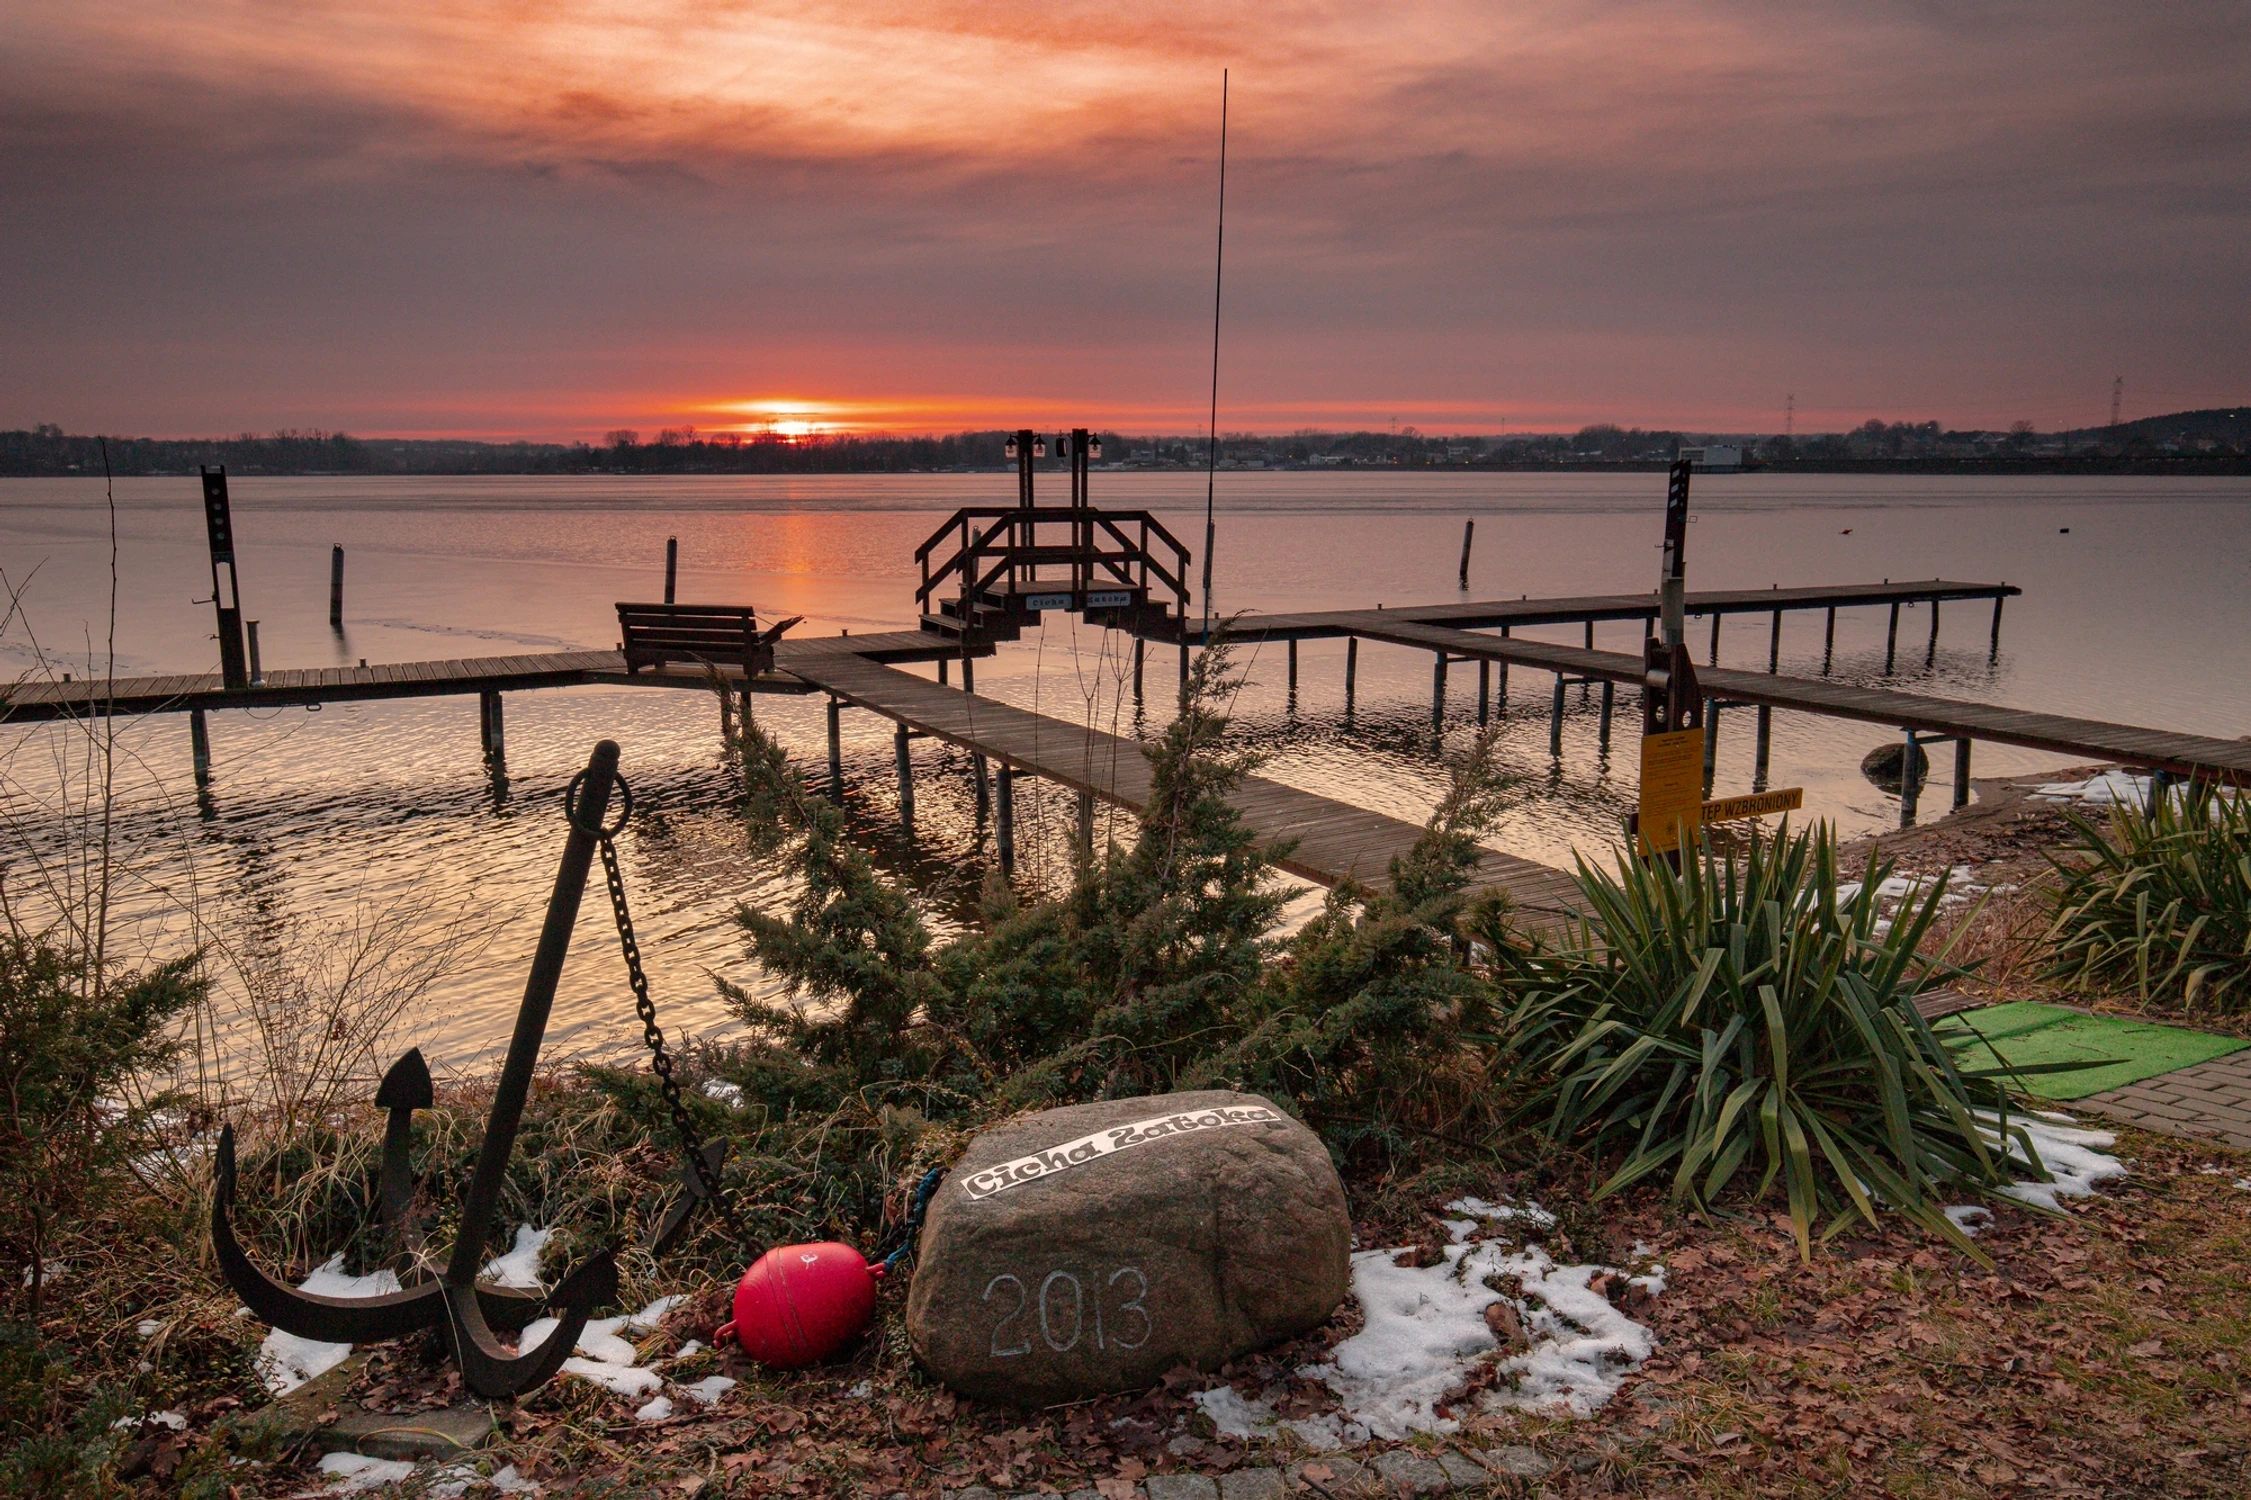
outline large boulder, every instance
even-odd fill
[[[1235,1356],[1321,1325],[1348,1291],[1351,1230],[1344,1192],[1326,1149],[1310,1130],[1261,1097],[1227,1091],[1201,1091],[1122,1099],[1050,1110],[1006,1122],[973,1139],[929,1206],[907,1308],[908,1333],[927,1369],[964,1394],[1022,1405],[1039,1405],[1149,1385],[1179,1363],[1210,1370]]]

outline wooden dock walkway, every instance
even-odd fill
[[[1014,771],[1033,774],[1139,814],[1149,803],[1151,773],[1140,742],[1007,705],[883,665],[855,651],[851,637],[798,640],[783,660],[788,670],[850,705],[875,712],[912,730],[989,757]],[[1423,826],[1255,777],[1247,778],[1233,799],[1249,828],[1263,841],[1294,839],[1297,847],[1278,864],[1291,874],[1331,887],[1347,876],[1381,887],[1393,859],[1407,852],[1423,832]],[[1576,884],[1564,872],[1501,851],[1487,850],[1479,862],[1478,883],[1506,889],[1525,926],[1552,930],[1578,911]]]

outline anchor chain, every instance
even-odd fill
[[[614,826],[588,829],[596,837],[628,977],[655,1075],[675,1128],[682,1141],[690,1169],[740,1244],[750,1244],[754,1238],[727,1188],[705,1158],[705,1143],[684,1103],[649,990],[632,921],[614,835],[630,814],[631,796],[621,775],[616,781],[626,809]],[[570,810],[575,824],[575,806]]]

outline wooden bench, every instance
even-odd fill
[[[748,679],[774,669],[774,641],[803,617],[793,617],[760,632],[753,607],[619,602],[617,607],[621,636],[621,650],[629,674],[675,662],[739,667]]]

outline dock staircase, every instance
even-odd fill
[[[1078,613],[1092,623],[1159,640],[1180,639],[1191,595],[1186,582],[1190,551],[1147,511],[1017,505],[959,509],[916,550],[921,581],[916,591],[922,630],[975,645],[1015,639],[1049,609]]]

